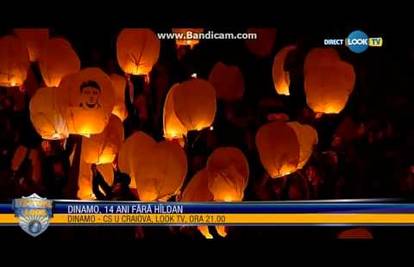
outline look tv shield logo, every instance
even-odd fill
[[[36,194],[33,194],[28,197],[21,197],[23,198],[13,200],[13,208],[17,217],[19,218],[19,225],[25,232],[34,237],[38,236],[46,230],[49,225],[49,221],[52,216],[52,207],[53,201],[42,198]]]

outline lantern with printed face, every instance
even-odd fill
[[[62,38],[52,38],[45,42],[39,56],[39,66],[43,79],[45,83],[48,87],[55,87],[59,86],[61,81],[65,76],[78,72],[80,69],[80,61],[76,53],[68,41]]]
[[[276,55],[274,59],[272,72],[273,78],[274,86],[278,94],[283,95],[290,95],[289,89],[290,83],[290,79],[289,72],[285,71],[285,62],[288,55],[291,51],[296,49],[296,46],[292,45],[285,47],[279,51]]]
[[[26,47],[23,42],[18,38],[14,36],[6,36],[1,38],[0,39],[0,86],[9,87],[14,87],[23,85],[24,81],[26,80],[28,69],[30,64],[28,51]]]
[[[34,127],[39,134],[44,139],[51,140],[64,139],[69,136],[68,128],[65,117],[66,107],[59,105],[59,92],[60,88],[50,87],[41,88],[36,91],[35,95],[31,98],[29,107],[30,111],[30,118]]]
[[[30,28],[22,29],[18,28],[20,29],[14,29],[14,33],[24,42],[28,50],[29,54],[30,61],[33,62],[37,61],[40,55],[40,53],[45,43],[49,38],[49,31],[46,27],[46,29],[38,28]]]
[[[160,49],[160,41],[154,32],[149,29],[143,28],[138,29],[123,29],[119,34],[117,40],[117,57],[118,63],[123,71],[128,74],[137,75],[148,75],[154,65],[158,60]]]
[[[67,102],[68,109],[66,116],[70,133],[88,136],[92,134],[98,134],[102,132],[108,123],[115,101],[114,92],[111,80],[109,78],[103,71],[98,68],[86,68],[77,73],[66,76],[61,82],[62,100]]]
[[[185,128],[189,131],[195,130],[198,131],[211,126],[214,120],[216,109],[216,95],[214,87],[206,80],[195,78],[197,79],[191,79],[180,84],[174,89],[173,102],[175,114]]]
[[[244,80],[242,74],[240,70],[237,66],[226,65],[218,61],[214,66],[210,73],[209,78],[209,82],[215,87],[216,91],[217,98],[227,101],[234,101],[238,100],[242,98],[244,93]]]

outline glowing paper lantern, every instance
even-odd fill
[[[178,119],[174,109],[174,101],[173,96],[174,92],[179,85],[180,84],[174,84],[171,88],[167,94],[164,104],[163,115],[163,124],[164,136],[167,140],[178,139],[183,138],[187,133],[187,129],[183,125],[179,119]]]
[[[16,37],[12,36],[7,36],[0,38],[0,86],[9,87],[21,86],[26,79],[28,70],[30,64],[28,51],[22,40]]]
[[[182,202],[200,202],[211,201],[213,200],[213,196],[209,190],[208,185],[208,171],[204,168],[196,173],[192,178],[185,188],[182,194],[181,199]],[[204,237],[208,239],[212,239],[213,237],[209,231],[208,226],[204,225],[197,226],[197,228]]]
[[[305,76],[305,89],[307,104],[314,112],[331,114],[329,113],[339,113],[345,106],[351,93],[352,93],[356,79],[354,69],[352,65],[342,61],[337,61],[331,64],[316,66],[313,68],[306,71]]]
[[[206,169],[204,168],[196,173],[191,179],[190,181],[185,188],[183,192],[181,197],[181,201],[186,202],[198,202],[211,201],[213,200],[213,196],[209,190],[208,185],[208,173]]]
[[[276,34],[276,29],[272,28],[251,28],[247,29],[248,34],[249,33],[256,33],[257,37],[257,39],[250,39],[245,41],[245,43],[249,51],[253,54],[259,57],[266,57],[270,55],[272,51],[275,42]]]
[[[139,131],[134,133],[125,140],[121,147],[118,157],[118,165],[120,170],[125,173],[129,175],[131,179],[130,188],[136,188],[135,179],[136,175],[132,166],[137,165],[143,165],[148,154],[151,153],[152,148],[156,143],[154,139],[150,136],[144,133]]]
[[[29,107],[30,111],[30,118],[34,127],[38,133],[44,139],[51,140],[64,139],[68,137],[69,135],[68,127],[65,118],[65,107],[60,105],[58,100],[59,95],[58,91],[62,89],[58,88],[52,87],[47,87],[45,88],[41,88],[36,91],[35,95],[31,98]]]
[[[297,122],[289,122],[287,123],[295,132],[300,145],[300,154],[299,158],[298,169],[302,169],[310,157],[312,153],[314,145],[318,144],[318,136],[317,132],[312,126],[308,125],[301,124]]]
[[[177,47],[186,46],[190,46],[191,49],[196,45],[199,43],[199,39],[195,38],[196,36],[197,38],[197,34],[202,33],[204,30],[201,28],[173,28],[172,31],[174,33],[183,35],[184,38],[182,39],[176,39],[176,43]],[[193,37],[187,40],[187,37],[191,37],[189,36],[195,36]]]
[[[148,75],[154,65],[158,60],[160,49],[160,42],[155,33],[149,29],[143,29],[123,29],[119,34],[117,40],[117,57],[118,63],[123,71],[128,74],[137,75]]]
[[[333,48],[314,48],[310,50],[305,59],[304,66],[304,70],[305,74],[309,71],[316,67],[321,66],[328,66],[333,64],[336,62],[341,60],[341,59],[337,51]]]
[[[296,49],[296,46],[292,45],[285,47],[279,51],[276,55],[274,59],[272,71],[274,86],[276,90],[279,95],[290,95],[289,89],[290,83],[290,79],[289,72],[285,71],[285,62],[286,58],[291,51]]]
[[[123,125],[119,118],[112,114],[108,124],[103,132],[99,134],[93,135],[89,138],[83,137],[82,150],[83,158],[86,163],[95,164],[105,164],[112,163],[118,153],[123,141],[124,136],[124,132]]]
[[[62,38],[53,38],[45,42],[42,49],[40,53],[39,61],[39,65],[42,76],[45,83],[48,87],[58,87],[63,77],[67,75],[75,73],[80,70],[80,61],[76,53],[71,46],[69,42]]]
[[[284,122],[274,121],[275,122],[268,123],[260,127],[256,135],[256,145],[258,150],[261,163],[272,178],[278,178],[292,173],[297,170],[300,158],[300,145],[294,130]]]
[[[111,80],[100,68],[86,68],[77,73],[66,76],[61,82],[62,100],[67,102],[68,109],[66,117],[70,133],[86,136],[93,134],[98,134],[102,132],[108,123],[115,101],[115,96]]]
[[[14,29],[14,33],[23,41],[27,48],[28,49],[30,61],[33,62],[37,61],[40,55],[42,48],[45,43],[49,38],[49,31],[46,27],[46,29],[38,28],[27,28],[25,29]]]
[[[182,148],[177,144],[169,141],[162,141],[162,142],[155,144],[145,156],[144,160],[141,162],[137,162],[132,166],[133,172],[135,175],[137,189],[140,200],[145,201],[166,201],[172,196],[178,193],[184,181],[187,171],[187,160],[186,155]]]
[[[242,74],[240,70],[237,66],[228,66],[220,62],[217,62],[210,73],[209,77],[209,81],[213,86],[216,90],[217,98],[222,99],[228,101],[234,101],[239,99],[243,97],[244,91],[244,80]]]
[[[117,74],[111,74],[110,77],[111,80],[113,85],[115,96],[115,104],[112,113],[122,120],[123,121],[127,118],[128,114],[127,107],[126,109],[125,102],[125,90],[127,82],[125,78],[124,77]]]
[[[175,113],[182,124],[189,131],[194,130],[198,131],[211,126],[214,120],[216,109],[216,95],[215,90],[209,82],[201,79],[191,79],[180,84],[175,88],[173,96]]]
[[[210,156],[207,163],[207,168],[209,179],[208,183],[209,189],[213,196],[215,201],[224,201],[228,202],[233,201],[239,201],[243,199],[244,189],[246,188],[249,175],[249,169],[247,160],[244,155],[239,149],[231,147],[223,147],[221,148],[217,148]]]

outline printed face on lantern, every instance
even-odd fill
[[[101,107],[99,102],[99,98],[101,93],[101,89],[99,85],[99,84],[94,81],[87,81],[82,84],[80,88],[81,96],[81,101],[80,106],[87,109],[96,109]]]

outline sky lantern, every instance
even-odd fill
[[[99,165],[104,164],[112,163],[118,153],[123,141],[124,137],[124,132],[123,125],[120,119],[116,116],[112,115],[108,123],[103,132],[99,134],[93,135],[89,138],[85,137],[82,138],[82,148],[83,158],[86,163],[95,164]]]
[[[115,104],[111,114],[115,115],[123,121],[127,118],[128,114],[127,107],[126,109],[125,102],[125,91],[127,83],[126,79],[122,76],[114,73],[109,76],[112,82],[114,90],[115,96]]]
[[[280,95],[286,95],[286,96],[290,95],[289,87],[290,85],[290,79],[289,72],[285,70],[285,62],[287,57],[291,51],[296,49],[296,46],[292,45],[290,45],[281,49],[276,55],[273,62],[272,74],[273,78],[274,85],[276,92]]]
[[[205,167],[196,173],[191,179],[185,188],[181,196],[181,202],[202,202],[213,201],[213,196],[209,190],[208,185],[208,173]],[[201,225],[196,227],[206,239],[211,239],[214,237],[210,233],[207,225]]]
[[[185,188],[181,196],[181,201],[184,202],[198,202],[213,201],[213,196],[209,190],[208,187],[208,173],[206,168],[204,168],[196,173],[191,179],[190,181]]]
[[[66,114],[66,119],[68,123],[69,132],[73,134],[77,134],[89,137],[92,134],[98,134],[102,132],[108,123],[115,103],[115,96],[113,86],[109,77],[100,68],[86,68],[77,73],[66,76],[61,82],[62,100],[67,102],[68,110]]]
[[[261,163],[271,177],[274,178],[282,177],[296,171],[300,160],[300,145],[295,132],[289,125],[284,122],[278,121],[273,121],[260,127],[256,135],[256,145]]]
[[[46,86],[51,87],[58,87],[63,77],[67,75],[75,73],[79,71],[81,63],[76,53],[68,41],[62,38],[52,38],[45,42],[39,56],[39,65],[42,76]]]
[[[91,168],[92,164],[86,163],[84,159],[82,154],[79,168],[78,185],[77,197],[82,200],[91,200],[95,199],[92,186],[92,172]],[[100,173],[104,179],[107,184],[111,186],[114,180],[114,172],[112,164],[101,164],[97,165],[97,169]]]
[[[216,90],[217,98],[227,101],[234,101],[238,100],[242,98],[244,93],[244,79],[239,67],[230,65],[226,65],[221,62],[217,62],[214,66],[210,73],[209,77],[209,81],[213,86]]]
[[[257,35],[257,39],[251,39],[245,40],[245,42],[246,46],[251,53],[260,58],[263,58],[269,56],[272,52],[276,37],[276,29],[274,28],[249,28],[248,30],[247,28],[247,33],[256,33]]]
[[[213,123],[216,111],[216,95],[214,87],[207,81],[199,78],[195,78],[186,81],[178,85],[174,90],[173,98],[174,102],[174,109],[178,119],[187,130],[188,131],[196,130],[197,131],[210,127]]]
[[[209,179],[208,185],[215,201],[223,201],[227,202],[236,201],[241,201],[243,198],[245,188],[246,188],[249,175],[249,168],[247,160],[243,153],[238,148],[230,147],[222,147],[214,150],[208,159],[207,168]]]
[[[164,104],[163,113],[163,125],[164,137],[168,140],[178,139],[179,140],[183,140],[183,137],[187,135],[187,130],[178,118],[175,112],[174,107],[174,101],[173,96],[175,89],[180,85],[175,83],[171,88],[167,94]]]
[[[313,147],[318,143],[318,136],[317,132],[312,126],[304,124],[301,124],[297,122],[288,122],[287,124],[294,130],[298,139],[300,146],[300,154],[299,158],[298,169],[302,169],[310,157],[313,151]]]
[[[118,63],[123,71],[127,74],[136,75],[148,75],[154,65],[158,60],[160,49],[160,41],[154,32],[146,28],[127,28],[129,29],[124,29],[119,33],[116,46],[117,50],[117,57]]]
[[[315,63],[309,63],[307,64],[313,67],[305,70],[305,91],[307,104],[315,113],[336,114],[342,111],[346,104],[351,93],[352,93],[355,83],[356,78],[353,66],[346,62],[338,60],[338,61],[331,62],[326,64],[322,62],[317,64]]]
[[[30,101],[30,118],[34,127],[38,133],[43,139],[52,140],[64,139],[68,137],[69,133],[68,128],[65,117],[65,107],[60,105],[58,100],[60,88],[51,87],[47,87],[38,89]]]
[[[310,50],[306,56],[304,64],[304,69],[305,75],[310,70],[311,70],[316,67],[319,66],[323,65],[328,66],[336,62],[341,60],[341,59],[337,51],[333,48],[314,48]]]
[[[23,41],[18,38],[10,35],[0,38],[0,86],[9,87],[13,87],[22,86],[27,76],[28,69],[30,64],[28,51]]]
[[[136,182],[138,194],[141,201],[166,201],[171,197],[179,193],[187,172],[187,158],[183,149],[176,143],[167,141],[163,141],[150,147],[149,151],[145,155],[142,160],[135,162],[132,167]]]
[[[143,132],[139,131],[134,133],[125,140],[121,146],[118,157],[118,164],[120,171],[129,175],[131,179],[130,188],[136,188],[135,177],[136,177],[134,165],[143,165],[148,154],[152,149],[156,142],[152,137]]]
[[[196,38],[187,39],[187,33],[190,32],[189,34],[194,35],[194,37],[197,37],[197,34],[203,33],[203,28],[174,28],[173,27],[172,32],[178,34],[182,34],[184,38],[182,39],[176,39],[176,43],[177,47],[185,46],[189,46],[191,50],[195,45],[197,45],[198,44],[200,40]]]
[[[49,29],[45,28],[21,28],[17,29],[14,29],[14,33],[22,40],[27,48],[29,53],[29,57],[31,62],[36,62],[40,56],[40,53],[44,44],[46,43],[49,38]]]

